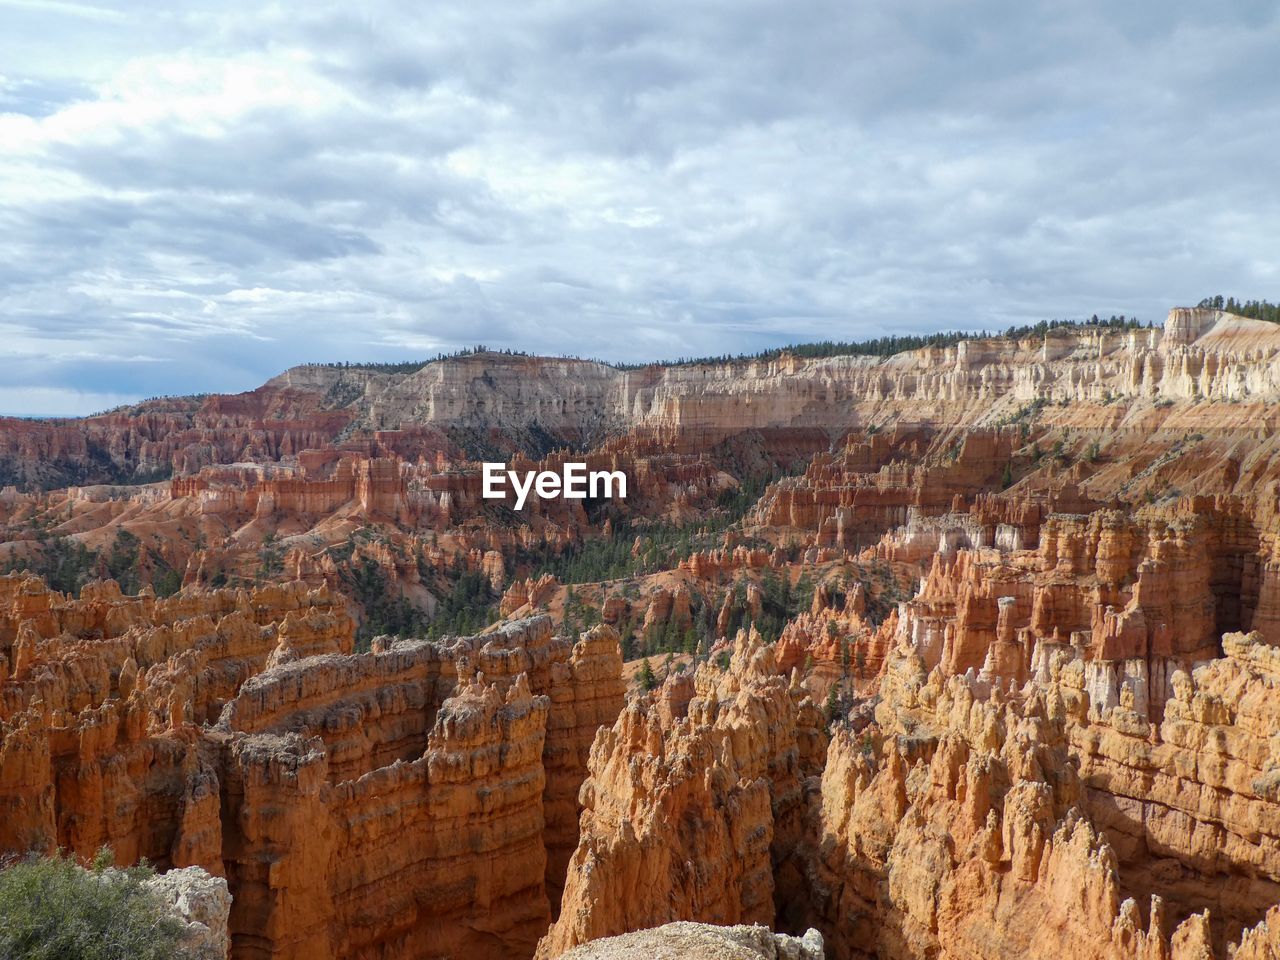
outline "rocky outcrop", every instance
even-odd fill
[[[1043,669],[1016,697],[926,664],[913,644],[896,651],[876,713],[880,732],[841,730],[832,741],[815,814],[814,877],[827,905],[809,919],[825,932],[834,956],[1058,956],[1063,948],[1094,957],[1226,956],[1226,943],[1269,936],[1263,918],[1277,897],[1272,835],[1277,809],[1270,787],[1271,747],[1248,731],[1276,731],[1265,694],[1276,655],[1256,636],[1232,635],[1225,639],[1226,655],[1192,678],[1179,672],[1159,730],[1140,719],[1129,685],[1114,708],[1098,703],[1084,685],[1089,665],[1064,646],[1042,659]],[[1203,751],[1210,742],[1219,743],[1217,764],[1204,764]],[[1235,823],[1249,838],[1234,836]]]
[[[996,420],[1018,404],[1036,400],[1087,402],[1114,397],[1153,399],[1275,397],[1280,385],[1266,360],[1280,352],[1280,333],[1274,325],[1206,310],[1173,310],[1164,331],[1079,329],[1039,339],[970,341],[888,357],[840,357],[806,360],[786,355],[766,361],[643,368],[624,372],[593,362],[482,355],[434,363],[404,377],[367,378],[361,397],[349,406],[380,428],[402,424],[483,423],[514,427],[535,423],[577,443],[607,430],[644,429],[699,449],[737,430],[818,427],[837,433],[863,423],[902,419],[975,425]],[[344,372],[306,367],[289,371],[263,389],[328,390]]]
[[[300,367],[245,397],[159,402],[79,422],[0,424],[0,449],[29,480],[92,467],[113,482],[48,492],[0,490],[0,560],[50,567],[61,551],[106,569],[121,531],[137,539],[130,573],[183,572],[184,591],[167,599],[90,582],[72,599],[23,574],[0,577],[0,848],[95,850],[223,875],[235,898],[227,921],[234,957],[519,957],[699,949],[802,956],[805,944],[758,930],[727,935],[684,926],[612,943],[599,938],[678,921],[820,930],[835,960],[997,960],[1001,957],[1194,960],[1272,957],[1280,924],[1280,717],[1273,702],[1280,677],[1280,418],[1276,405],[1280,328],[1200,309],[1172,313],[1164,331],[1079,328],[1023,341],[988,339],[897,355],[617,369],[578,361],[476,355],[409,371]],[[476,456],[509,458],[513,469],[554,469],[571,459],[628,473],[626,502],[532,500],[522,513],[480,498]],[[681,648],[658,688],[624,701],[620,641],[637,654]],[[373,637],[378,620],[410,633],[439,614],[487,627],[474,637]],[[606,622],[572,639],[555,635],[555,621]],[[115,483],[156,470],[180,475],[138,489]],[[740,492],[774,477],[750,508]]]
[[[494,958],[528,953],[550,918],[544,886],[545,852],[542,843],[543,749],[549,698],[533,695],[523,673],[501,694],[496,684],[471,679],[441,705],[421,756],[389,764],[352,779],[333,781],[324,742],[297,734],[232,735],[228,741],[227,821],[234,825],[227,846],[236,896],[230,920],[236,957],[369,956],[416,957],[430,951]]]
[[[248,682],[223,712],[218,731],[229,757],[226,815],[239,831],[226,842],[229,875],[241,878],[231,924],[239,956],[300,957],[317,950],[334,957],[416,957],[431,949],[478,957],[528,956],[550,920],[568,850],[576,839],[577,795],[586,771],[587,746],[599,725],[611,723],[622,703],[617,633],[600,626],[573,644],[552,635],[548,617],[508,625],[494,635],[459,639],[444,645],[420,641],[379,642],[372,653],[346,657],[315,657],[275,668]]]
[[[187,867],[158,874],[147,881],[147,885],[167,904],[186,926],[184,944],[198,960],[225,960],[229,955],[228,922],[231,900],[225,879],[211,876],[199,867]]]
[[[771,933],[766,927],[744,925],[725,927],[680,921],[655,928],[589,942],[564,954],[565,960],[824,960],[821,935],[810,929],[803,938]]]
[[[545,606],[550,597],[560,586],[555,577],[547,573],[536,579],[530,578],[513,582],[504,594],[499,606],[500,613],[505,616],[510,616],[521,612],[528,613]]]
[[[1196,864],[1198,875],[1217,873],[1224,879],[1211,900],[1207,884],[1170,884],[1168,866],[1145,871],[1139,865],[1158,850],[1160,830],[1201,817],[1205,829],[1217,816],[1193,807],[1204,790],[1191,783],[1169,786],[1169,807],[1147,806],[1142,824],[1130,820],[1127,835],[1114,814],[1129,807],[1114,781],[1102,786],[1098,759],[1082,756],[1081,743],[1108,744],[1101,752],[1153,749],[1145,734],[1126,748],[1115,732],[1120,716],[1092,734],[1087,694],[1054,681],[1031,684],[1019,697],[1004,699],[996,688],[985,696],[971,680],[926,668],[912,646],[897,650],[876,715],[881,729],[860,735],[843,728],[833,738],[813,818],[812,875],[820,906],[809,918],[825,933],[832,956],[987,958],[998,956],[1060,956],[1064,950],[1087,957],[1225,957],[1225,943],[1261,921],[1276,893],[1258,874],[1275,866],[1211,844],[1217,865]],[[1184,713],[1170,703],[1164,730],[1176,743],[1157,748],[1148,775],[1159,782],[1161,770],[1188,769],[1158,752],[1176,752]],[[1245,786],[1248,769],[1217,787],[1242,791],[1227,806],[1262,802],[1256,785]],[[1269,824],[1275,807],[1244,815],[1245,822]],[[1068,658],[1055,663],[1054,677],[1075,676]],[[1259,926],[1245,937],[1266,937],[1267,927]],[[1223,665],[1230,674],[1246,668]]]
[[[351,620],[329,594],[295,585],[159,600],[151,596],[123,597],[113,583],[86,590],[78,601],[65,598],[31,577],[9,576],[0,581],[0,649],[8,648],[14,663],[13,674],[0,689],[0,849],[15,851],[60,849],[88,858],[102,845],[111,846],[122,863],[144,857],[163,866],[200,864],[221,875],[216,766],[199,739],[198,724],[215,716],[242,680],[264,669],[274,650],[292,636],[302,648],[339,650],[351,648]]]
[[[622,706],[621,656],[616,632],[601,625],[574,642],[554,635],[547,616],[509,624],[488,635],[440,641],[380,639],[369,653],[353,654],[353,622],[333,595],[298,583],[173,597],[124,596],[113,583],[88,587],[73,601],[29,577],[0,577],[0,641],[13,666],[0,691],[0,848],[10,852],[61,848],[88,859],[104,844],[124,863],[144,857],[170,870],[162,890],[217,940],[230,933],[233,957],[415,957],[437,950],[480,957],[530,956],[558,901],[566,860],[577,840],[578,796],[595,730],[611,724]],[[235,897],[219,928],[208,884],[181,888],[180,879],[204,875],[201,866]]]
[[[736,794],[754,783],[715,751],[704,760],[695,733],[719,729],[704,705],[714,667],[699,667],[695,693],[664,688],[625,712],[592,759],[581,843],[570,868],[563,913],[539,949],[547,957],[592,937],[676,918],[719,921],[760,900],[744,878],[764,856],[745,847],[725,857],[714,811],[732,809],[770,840],[775,926],[795,931],[817,927],[835,958],[982,960],[1004,956],[1179,959],[1266,955],[1274,947],[1280,767],[1271,744],[1280,723],[1269,703],[1276,658],[1271,644],[1274,513],[1265,504],[1230,496],[1176,498],[1123,510],[1102,508],[1075,515],[1053,510],[1053,495],[988,493],[934,506],[862,553],[922,568],[918,588],[874,630],[882,659],[877,694],[840,722],[826,750],[802,750],[801,814],[779,845],[780,820],[762,818]],[[834,579],[822,581],[809,611],[789,621],[771,658],[773,670],[815,657],[814,667],[879,601],[864,570],[859,590],[834,603]],[[689,883],[678,862],[689,843],[671,823],[705,825],[702,883]],[[759,533],[776,529],[767,497],[756,516]],[[826,517],[799,515],[797,530],[823,530]],[[651,894],[623,897],[623,875]],[[745,743],[755,726],[738,721]],[[1086,499],[1061,487],[1074,506]]]
[[[770,651],[754,635],[738,637],[729,667],[723,674],[714,666],[701,667],[695,679],[698,691],[679,716],[652,708],[652,696],[630,703],[611,730],[599,734],[591,751],[590,775],[582,790],[584,808],[581,839],[570,863],[560,917],[539,947],[538,957],[551,958],[584,941],[680,919],[711,923],[772,923],[775,916],[774,866],[788,857],[797,840],[802,770],[798,739],[817,722],[812,704],[777,671]]]
[[[22,479],[48,486],[62,486],[143,481],[174,472],[188,473],[210,464],[274,460],[331,442],[354,417],[348,411],[323,409],[323,396],[268,386],[237,396],[159,399],[78,420],[0,420],[0,460]]]
[[[452,449],[449,436],[496,429],[512,450],[545,447],[548,438],[583,449],[629,429],[678,450],[695,453],[749,430],[766,440],[771,433],[814,436],[802,444],[810,454],[825,448],[824,440],[864,426],[896,422],[968,427],[993,423],[1034,401],[1094,404],[1119,398],[1136,401],[1267,401],[1280,394],[1272,360],[1280,351],[1277,326],[1204,309],[1174,309],[1164,331],[1081,328],[1027,340],[973,340],[886,357],[846,356],[806,360],[787,355],[768,360],[619,370],[597,362],[484,353],[426,363],[415,372],[393,373],[372,368],[310,366],[291,369],[248,394],[157,400],[82,420],[0,422],[0,457],[22,476],[59,485],[117,482],[156,470],[192,473],[209,464],[270,461],[338,442],[379,455],[398,455],[403,448],[435,453]],[[359,441],[338,440],[353,428],[360,430]]]
[[[569,861],[579,840],[579,820],[582,809],[580,790],[587,775],[590,755],[598,730],[611,726],[622,709],[624,698],[621,655],[617,632],[606,626],[598,626],[580,636],[567,662],[555,664],[548,690],[551,702],[543,764],[546,772],[546,786],[544,791],[545,845],[547,854],[546,887],[553,914],[558,914]]]

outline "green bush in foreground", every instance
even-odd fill
[[[181,947],[184,926],[144,883],[153,873],[147,866],[109,871],[110,855],[104,851],[90,871],[79,867],[73,859],[62,857],[19,861],[0,870],[0,959],[5,960],[183,960],[195,956]]]

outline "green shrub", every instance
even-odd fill
[[[82,869],[72,858],[27,859],[0,869],[0,956],[8,960],[195,960],[197,954],[182,947],[184,925],[144,883],[154,872],[144,865],[123,870],[109,869],[110,853],[98,857],[92,870]]]

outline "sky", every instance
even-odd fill
[[[629,361],[752,351],[783,344],[1118,314],[1153,320],[1209,294],[1280,300],[1280,2],[941,0],[745,0],[368,3],[118,3],[0,0],[0,414],[78,415],[154,395],[248,390],[296,362],[420,359],[471,345]]]

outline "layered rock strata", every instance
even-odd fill
[[[351,622],[341,604],[325,591],[313,592],[294,584],[157,601],[153,596],[123,597],[113,582],[86,589],[77,601],[48,590],[40,580],[16,575],[0,579],[0,659],[8,658],[10,674],[0,689],[0,849],[15,851],[63,849],[88,859],[103,845],[111,846],[122,863],[144,857],[160,865],[201,865],[221,875],[216,762],[199,732],[199,725],[215,717],[244,680],[264,670],[273,654],[283,646],[307,652],[351,650]]]
[[[551,921],[569,853],[577,843],[578,795],[595,729],[612,723],[622,705],[621,661],[616,631],[601,625],[574,642],[554,636],[547,616],[509,624],[488,635],[440,641],[378,639],[369,653],[352,655],[352,620],[328,592],[298,584],[174,597],[122,596],[113,583],[85,589],[75,601],[26,576],[0,577],[0,648],[10,664],[0,694],[0,848],[15,852],[61,848],[87,858],[105,844],[125,863],[145,857],[163,867],[196,865],[225,878],[234,897],[227,926],[235,958],[278,957],[528,956]]]
[[[1229,636],[1227,655],[1195,678],[1181,673],[1159,729],[1136,723],[1131,697],[1102,717],[1092,710],[1081,659],[1060,650],[1045,673],[1012,697],[926,664],[908,643],[896,650],[876,715],[881,727],[873,735],[839,731],[832,742],[814,820],[813,873],[820,909],[811,917],[826,934],[833,956],[921,957],[1060,956],[1064,949],[1087,957],[1227,957],[1227,943],[1277,944],[1265,919],[1277,896],[1273,850],[1278,808],[1266,785],[1275,720],[1262,692],[1272,684],[1273,656],[1255,637]],[[1216,769],[1195,760],[1204,744],[1218,738],[1226,748]]]
[[[21,575],[0,580],[0,847],[116,852],[225,875],[236,897],[228,923],[235,957],[548,957],[590,949],[657,949],[652,937],[602,947],[598,937],[680,920],[821,930],[831,957],[924,960],[1030,957],[1255,960],[1280,951],[1280,720],[1274,707],[1280,631],[1280,445],[1276,407],[1280,327],[1199,310],[1172,312],[1163,331],[1078,330],[1028,341],[974,341],[887,358],[851,357],[616,370],[596,363],[482,356],[431,364],[412,374],[337,368],[294,369],[248,397],[163,402],[74,423],[0,424],[0,452],[26,480],[98,465],[114,480],[176,469],[167,483],[0,493],[1,556],[19,563],[43,557],[49,536],[104,550],[124,531],[139,539],[138,569],[182,571],[189,590],[167,601],[91,583],[75,601]],[[476,637],[353,643],[351,609],[337,596],[360,571],[428,616],[460,577],[479,578],[505,622]],[[535,501],[524,517],[480,501],[474,456],[514,455],[517,468],[579,460],[629,471],[637,496],[626,506]],[[599,627],[570,644],[537,612],[566,617],[572,586],[577,613],[627,630],[632,643],[672,637],[700,662],[623,707],[617,633]],[[640,516],[690,525],[657,549],[639,523],[630,559],[642,576],[570,586],[539,569]],[[740,525],[720,533],[737,484],[780,467],[791,473],[771,484]],[[299,582],[244,591],[199,589],[205,583],[279,576]],[[749,630],[729,643],[737,624],[769,621],[770,646]],[[761,950],[800,948],[762,936]]]
[[[310,448],[343,443],[342,434],[358,427],[365,449],[450,449],[449,434],[464,438],[496,428],[524,448],[551,442],[589,448],[611,435],[633,431],[683,451],[698,452],[745,431],[754,431],[765,444],[792,445],[806,430],[814,436],[802,444],[809,455],[850,429],[893,422],[969,427],[994,423],[1026,404],[1110,405],[1118,399],[1139,405],[1208,401],[1260,404],[1280,396],[1280,378],[1272,361],[1280,351],[1280,334],[1275,325],[1205,309],[1174,309],[1162,330],[1075,329],[1023,340],[973,340],[886,357],[845,356],[806,360],[786,354],[776,359],[620,370],[595,362],[484,353],[428,363],[413,373],[394,373],[368,368],[310,366],[294,368],[245,395],[157,400],[82,420],[0,422],[0,456],[19,477],[107,483],[155,469],[190,473],[208,464],[278,460]],[[1125,413],[1114,408],[1099,415],[1115,428]],[[1258,420],[1235,418],[1244,434],[1253,431]]]
[[[789,857],[798,841],[802,801],[800,783],[822,751],[811,741],[821,737],[818,712],[802,690],[778,673],[770,649],[753,636],[741,634],[726,672],[710,665],[700,668],[693,682],[697,692],[692,698],[657,693],[629,704],[611,729],[597,737],[589,761],[590,776],[583,787],[582,837],[570,863],[560,918],[539,946],[538,957],[551,958],[584,941],[675,920],[772,925],[776,912],[775,868]]]

